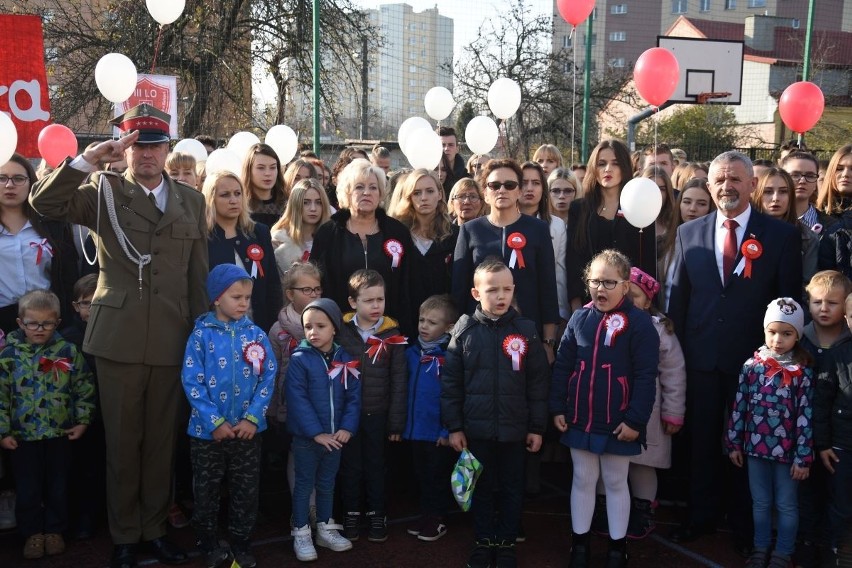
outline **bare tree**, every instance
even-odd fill
[[[528,6],[519,1],[507,12],[486,21],[481,25],[477,38],[465,48],[454,69],[454,78],[458,91],[482,111],[487,109],[487,93],[491,84],[500,77],[507,77],[517,82],[521,89],[521,104],[516,114],[507,121],[508,155],[526,157],[534,143],[546,142],[571,147],[571,135],[579,144],[580,134],[583,81],[579,74],[576,83],[578,91],[574,90],[574,67],[571,60],[572,52],[566,49],[551,50],[553,28],[552,15],[534,15]],[[614,70],[608,70],[594,75],[591,99],[594,113],[598,111],[612,98],[631,95],[620,93],[628,74]],[[572,132],[571,117],[572,107],[576,107],[576,125]]]
[[[161,27],[150,17],[144,3],[112,0],[0,0],[0,9],[13,13],[39,13],[43,19],[45,45],[54,120],[68,124],[79,131],[102,132],[113,106],[98,93],[94,78],[94,69],[100,57],[109,52],[119,52],[128,56],[141,72],[153,72],[178,76],[180,101],[183,105],[180,129],[183,135],[193,135],[203,130],[221,138],[240,128],[272,126],[252,122],[252,70],[259,65],[271,72],[279,91],[275,119],[280,119],[291,92],[298,88],[307,92],[312,88],[311,21],[311,2],[307,0],[188,0],[183,15],[174,23]],[[345,69],[362,37],[370,37],[370,28],[349,0],[323,0],[321,4],[323,49],[322,68],[327,78],[329,68]],[[323,91],[324,114],[335,120],[334,90]],[[291,71],[283,75],[284,61]],[[326,87],[337,82],[324,81]]]

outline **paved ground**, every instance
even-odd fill
[[[348,553],[335,553],[319,548],[320,559],[312,565],[318,567],[344,566],[348,568],[367,567],[373,568],[430,567],[454,568],[464,566],[472,540],[471,520],[461,512],[449,516],[449,534],[435,543],[424,543],[407,534],[405,530],[416,514],[416,498],[409,484],[399,482],[393,490],[394,499],[388,504],[391,521],[389,541],[382,544],[369,543],[363,536]],[[520,566],[540,568],[566,567],[570,543],[570,519],[568,515],[568,466],[563,464],[544,464],[542,493],[526,502],[523,523],[529,539],[518,546]],[[631,566],[652,568],[742,566],[745,562],[735,555],[730,545],[730,535],[723,531],[685,548],[675,545],[664,538],[681,512],[673,507],[661,507],[658,513],[659,530],[650,537],[630,544]],[[262,506],[263,516],[258,525],[253,550],[261,567],[297,566],[288,532],[289,501],[278,473],[266,477],[263,484]],[[100,568],[107,565],[111,546],[105,526],[102,521],[94,538],[86,541],[70,541],[65,555],[39,561],[25,561],[21,555],[21,541],[14,531],[0,532],[0,567]],[[190,550],[194,544],[191,529],[172,530],[171,537]],[[593,545],[595,557],[601,561],[606,549],[606,540],[595,538]],[[158,566],[156,561],[140,555],[141,565]],[[196,554],[191,565],[202,565]]]

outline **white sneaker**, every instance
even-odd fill
[[[318,522],[317,525],[316,545],[339,552],[349,550],[353,547],[352,542],[341,535],[338,531],[343,529],[342,525],[335,524],[333,519],[329,519],[328,523]]]
[[[310,525],[306,525],[300,528],[293,529],[290,534],[294,537],[293,544],[293,548],[297,558],[300,561],[313,561],[317,559],[317,553],[312,541]]]
[[[16,527],[15,510],[15,493],[12,491],[5,491],[0,494],[0,529],[11,529]]]

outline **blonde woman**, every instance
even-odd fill
[[[451,290],[452,260],[458,235],[458,226],[451,223],[440,182],[433,172],[423,169],[417,169],[410,173],[399,186],[390,208],[390,214],[410,230],[414,246],[410,256],[410,276],[412,288],[409,295],[409,310],[412,321],[416,321],[421,303],[431,295],[448,294]]]
[[[448,205],[448,212],[456,225],[461,225],[466,222],[481,216],[488,214],[490,210],[479,184],[474,178],[464,178],[455,183],[449,194]]]
[[[344,313],[350,311],[348,284],[349,277],[357,270],[366,268],[375,270],[381,274],[385,282],[385,314],[398,320],[404,333],[409,334],[417,332],[415,322],[408,321],[407,290],[410,282],[409,267],[413,244],[408,229],[398,221],[388,216],[380,206],[385,194],[386,184],[384,171],[361,158],[352,161],[340,173],[337,179],[336,195],[340,208],[315,234],[310,260],[319,266],[323,274],[322,286],[325,297],[333,299]]]
[[[563,167],[563,157],[558,147],[552,144],[543,144],[537,148],[533,156],[532,161],[540,165],[544,171],[546,177],[550,175],[555,169]]]
[[[219,171],[207,177],[202,189],[207,208],[208,248],[210,269],[220,264],[239,264],[251,275],[254,282],[252,293],[250,318],[265,331],[270,329],[283,302],[281,283],[275,263],[269,227],[261,223],[255,223],[249,215],[246,194],[241,181],[237,175],[226,171]]]
[[[283,174],[285,192],[289,198],[293,188],[299,181],[312,178],[316,179],[320,179],[315,166],[308,158],[298,158],[288,164]]]
[[[275,249],[275,257],[279,272],[282,276],[294,262],[308,260],[312,246],[314,234],[318,227],[330,219],[330,207],[327,196],[320,182],[312,177],[295,183],[283,215],[272,227],[272,244]]]
[[[552,216],[560,218],[567,226],[568,214],[571,202],[576,198],[581,191],[581,187],[580,182],[571,170],[560,167],[551,172],[547,180],[550,199],[550,209]]]

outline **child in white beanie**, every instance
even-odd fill
[[[754,535],[754,549],[748,565],[787,568],[794,550],[798,524],[798,481],[807,479],[813,459],[811,417],[812,379],[811,356],[799,344],[804,324],[804,313],[800,305],[791,298],[777,298],[768,305],[764,320],[765,344],[745,364],[741,372],[734,407],[728,424],[727,445],[730,459],[738,468],[743,466],[743,455],[747,455],[749,483],[753,501]],[[772,534],[772,509],[773,499],[777,513],[777,538],[773,553],[769,556]]]

